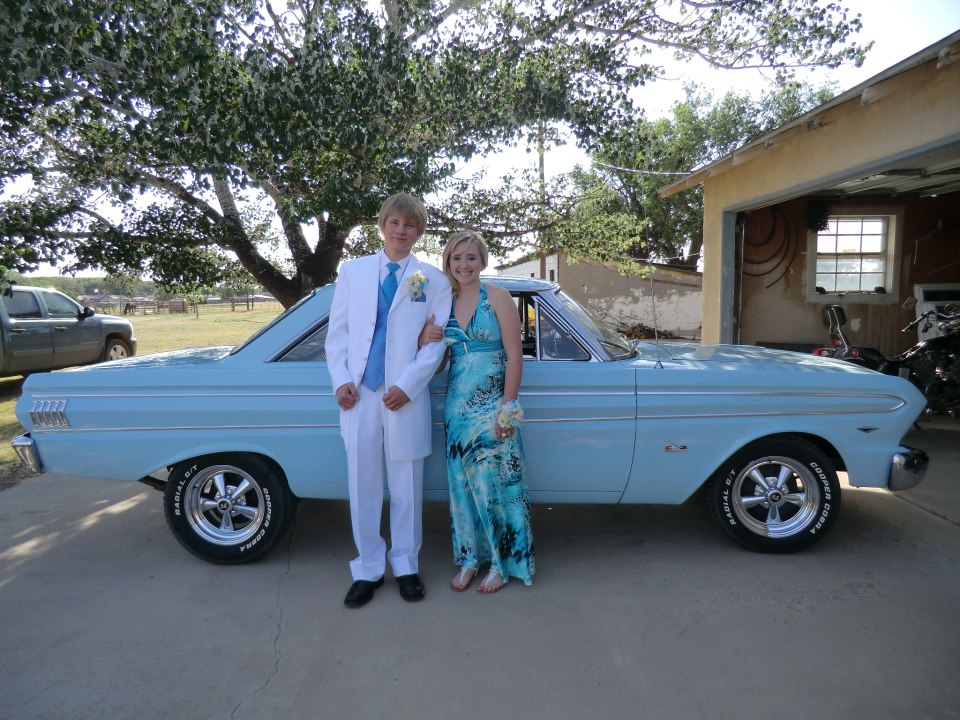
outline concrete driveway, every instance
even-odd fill
[[[427,504],[422,568],[429,594],[422,604],[404,603],[390,579],[368,607],[351,611],[342,605],[352,553],[347,506],[340,502],[303,501],[290,541],[253,566],[223,567],[204,563],[183,551],[166,528],[159,493],[141,486],[38,476],[0,494],[0,718],[235,718],[624,718],[786,720],[793,718],[960,719],[960,431],[955,424],[925,423],[908,441],[933,453],[934,465],[922,487],[898,497],[883,491],[847,490],[838,523],[822,544],[793,556],[760,555],[738,548],[713,526],[699,499],[682,507],[538,506],[533,514],[539,566],[533,588],[512,584],[495,596],[450,593],[446,585],[452,573],[446,506]]]

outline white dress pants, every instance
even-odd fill
[[[418,555],[422,542],[422,491],[423,459],[400,461],[393,461],[385,457],[384,447],[388,447],[388,410],[382,403],[384,388],[383,384],[375,391],[359,385],[359,401],[348,414],[351,424],[347,448],[349,497],[354,541],[359,554],[350,564],[353,580],[376,580],[383,576],[387,560],[395,576],[418,573]],[[386,543],[380,532],[381,518],[384,496],[384,470],[385,468],[390,507],[389,513],[391,544],[390,552],[386,552]]]

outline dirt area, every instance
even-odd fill
[[[23,466],[18,463],[9,463],[5,464],[0,464],[0,491],[16,486],[20,482],[24,479],[31,476],[33,474]]]

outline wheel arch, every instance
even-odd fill
[[[124,334],[116,331],[109,331],[104,337],[100,353],[100,362],[105,362],[109,360],[109,352],[112,344],[115,342],[122,344],[126,349],[128,356],[133,356],[135,352],[130,336]]]
[[[802,432],[779,432],[757,437],[731,451],[717,467],[717,469],[726,463],[735,455],[758,444],[774,441],[789,439],[799,439],[811,443],[828,458],[837,472],[846,471],[846,465],[841,454],[833,444],[823,437],[812,433]]]
[[[290,490],[289,483],[287,475],[282,466],[275,458],[268,454],[263,452],[252,450],[240,450],[219,449],[205,451],[199,454],[191,455],[170,463],[166,469],[171,470],[176,466],[185,463],[200,462],[210,458],[227,455],[232,457],[243,458],[255,458],[265,462],[275,470],[286,485],[288,490]]]

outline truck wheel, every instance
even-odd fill
[[[102,356],[102,362],[110,361],[125,358],[130,356],[130,348],[124,340],[117,338],[109,338],[106,342]]]
[[[295,499],[280,471],[270,463],[256,456],[241,454],[219,454],[181,462],[171,470],[164,493],[164,506],[167,523],[176,538],[188,551],[207,561],[223,564],[237,564],[253,561],[268,551],[288,531],[294,516]]]
[[[797,438],[779,438],[757,442],[737,452],[722,465],[710,480],[708,491],[709,508],[718,525],[736,541],[753,550],[780,553],[793,552],[811,546],[823,536],[834,522],[840,507],[840,487],[835,468],[826,456],[811,443]]]

